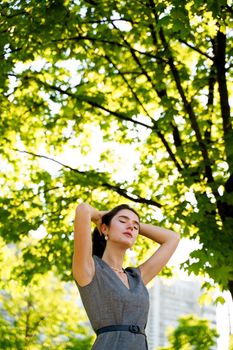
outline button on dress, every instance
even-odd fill
[[[129,267],[125,269],[128,279],[129,289],[121,280],[108,264],[97,256],[93,256],[95,264],[95,274],[91,282],[87,285],[82,287],[77,284],[84,307],[94,331],[102,327],[113,325],[137,325],[145,329],[147,321],[149,308],[149,293],[142,280],[139,268],[133,268]],[[91,350],[148,350],[146,338],[143,334],[137,334],[126,331],[113,331],[99,334]]]

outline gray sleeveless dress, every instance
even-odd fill
[[[102,327],[113,325],[129,325],[134,324],[144,328],[146,326],[149,308],[149,294],[141,278],[140,271],[138,268],[125,268],[130,288],[128,289],[108,264],[96,256],[93,256],[94,259],[96,272],[91,282],[87,285],[82,287],[77,284],[83,304],[94,331]],[[137,334],[126,331],[113,331],[99,334],[91,350],[148,350],[146,338],[143,334]]]

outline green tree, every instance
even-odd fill
[[[230,334],[229,345],[229,350],[233,350],[233,334]]]
[[[31,232],[44,228],[47,233],[37,246],[28,245],[23,251],[25,263],[24,277],[27,282],[34,273],[47,271],[55,265],[65,280],[70,278],[73,209],[78,200],[87,200],[103,209],[120,202],[132,201],[142,214],[142,219],[155,221],[159,212],[161,224],[170,225],[185,237],[199,240],[201,248],[193,252],[184,267],[192,272],[209,276],[224,289],[229,289],[233,295],[233,257],[232,253],[233,201],[233,139],[230,103],[232,96],[232,12],[232,4],[227,0],[201,2],[197,0],[186,0],[108,1],[34,0],[1,2],[1,31],[0,35],[1,65],[0,100],[1,162],[2,166],[0,212],[1,218],[0,231],[6,242],[18,241]],[[139,240],[141,256],[147,243]],[[56,173],[49,171],[55,163],[59,166]],[[64,152],[72,157],[72,162],[62,156]],[[130,161],[131,177],[125,170]],[[123,155],[126,150],[130,152],[130,160]],[[52,159],[46,168],[40,160],[48,161]],[[89,161],[90,155],[97,158],[94,163]],[[98,144],[92,145],[93,136],[97,138]]]
[[[161,347],[157,350],[211,350],[214,345],[216,345],[216,339],[218,336],[216,329],[210,328],[209,321],[204,319],[200,319],[193,315],[187,315],[179,318],[177,328],[169,331],[169,335],[168,337],[170,344],[165,347]]]
[[[93,337],[90,333],[90,329],[87,324],[87,320],[83,309],[77,306],[77,291],[75,287],[70,284],[59,281],[51,271],[41,276],[34,276],[30,283],[26,286],[21,283],[20,280],[15,278],[14,271],[22,257],[19,249],[5,247],[1,240],[1,258],[0,269],[1,273],[0,292],[0,348],[8,350],[29,350],[64,349],[68,350],[75,349],[85,350],[90,349],[93,341]],[[22,241],[19,247],[22,248]],[[25,239],[24,244],[28,244]]]

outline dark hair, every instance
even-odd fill
[[[106,242],[105,237],[103,234],[101,236],[97,227],[96,227],[93,232],[92,238],[93,246],[93,255],[95,255],[101,258],[102,258],[106,246]],[[138,213],[128,205],[127,204],[124,204],[117,206],[110,211],[105,214],[102,218],[102,223],[106,224],[108,227],[113,217],[120,211],[124,209],[127,209],[133,212],[139,217]]]

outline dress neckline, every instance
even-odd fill
[[[127,268],[125,269],[124,270],[127,277],[129,287],[126,285],[111,267],[109,264],[102,259],[97,256],[98,259],[101,260],[104,265],[107,266],[108,269],[111,270],[111,271],[121,283],[128,291],[131,291],[132,290],[131,285],[130,277],[127,271]]]

